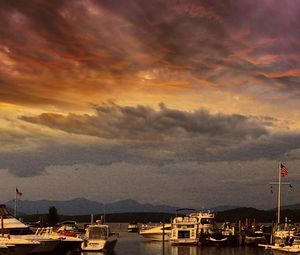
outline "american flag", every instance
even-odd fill
[[[21,196],[22,196],[23,193],[21,192],[16,188],[16,195]]]
[[[282,163],[281,166],[281,176],[283,177],[287,175],[288,175],[288,170]]]

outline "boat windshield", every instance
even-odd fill
[[[107,238],[108,234],[108,229],[105,227],[90,227],[88,231],[88,232],[89,239],[103,239]]]
[[[296,229],[296,226],[294,224],[290,223],[288,224],[279,224],[277,227],[277,231],[292,231]]]
[[[200,222],[202,225],[207,224],[212,224],[213,223],[213,219],[207,218],[202,218]]]
[[[194,224],[190,225],[192,224],[189,224],[185,225],[177,225],[177,227],[183,229],[194,228]]]

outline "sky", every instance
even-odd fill
[[[271,195],[269,182],[278,181],[278,163],[282,162],[290,170],[284,181],[292,183],[293,189],[282,187],[282,204],[299,203],[300,187],[300,47],[300,2],[296,0],[228,0],[218,1],[200,0],[196,1],[184,0],[75,0],[71,1],[61,0],[0,0],[0,184],[1,202],[12,199],[16,186],[23,194],[22,199],[35,200],[66,200],[79,197],[106,203],[129,198],[145,203],[164,204],[181,207],[208,208],[221,205],[253,206],[259,208],[276,208],[276,187]]]

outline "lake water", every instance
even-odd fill
[[[163,249],[162,242],[155,242],[147,241],[142,237],[135,233],[120,232],[120,237],[117,244],[114,252],[107,253],[95,252],[83,252],[75,254],[77,255],[272,255],[272,252],[263,248],[259,247],[244,247],[246,246],[238,247],[206,247],[184,246],[173,246],[166,242],[163,253]]]

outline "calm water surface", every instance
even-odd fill
[[[256,247],[206,247],[184,246],[172,246],[166,241],[165,246],[164,253],[163,251],[162,242],[155,242],[147,241],[142,237],[135,233],[120,232],[120,237],[117,244],[114,252],[107,253],[93,252],[82,252],[75,255],[164,255],[228,255],[272,255],[271,251]]]

